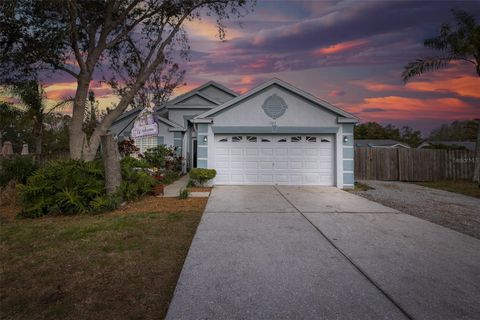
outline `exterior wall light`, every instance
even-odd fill
[[[343,142],[346,143],[350,140],[349,139],[348,136],[344,136],[343,138]]]
[[[203,139],[204,142],[207,142],[207,136],[204,136]]]

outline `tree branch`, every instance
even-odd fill
[[[70,32],[72,47],[73,47],[75,56],[79,64],[80,70],[85,71],[86,70],[86,66],[85,62],[82,57],[81,54],[78,44],[79,37],[77,28],[76,23],[77,14],[76,1],[72,1],[74,2],[69,2],[68,6],[70,22]]]

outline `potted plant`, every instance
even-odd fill
[[[164,194],[164,185],[162,183],[158,183],[154,185],[153,190],[155,196],[159,196]]]

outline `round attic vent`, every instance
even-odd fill
[[[276,119],[282,116],[285,112],[288,107],[286,103],[282,98],[275,94],[273,94],[273,95],[267,98],[263,104],[262,107],[266,115],[273,119]]]

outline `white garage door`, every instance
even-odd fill
[[[216,184],[251,184],[266,185],[270,184],[289,185],[323,185],[330,186],[334,185],[334,148],[335,144],[333,135],[297,135],[293,136],[234,135],[215,135],[215,167],[217,171]]]

